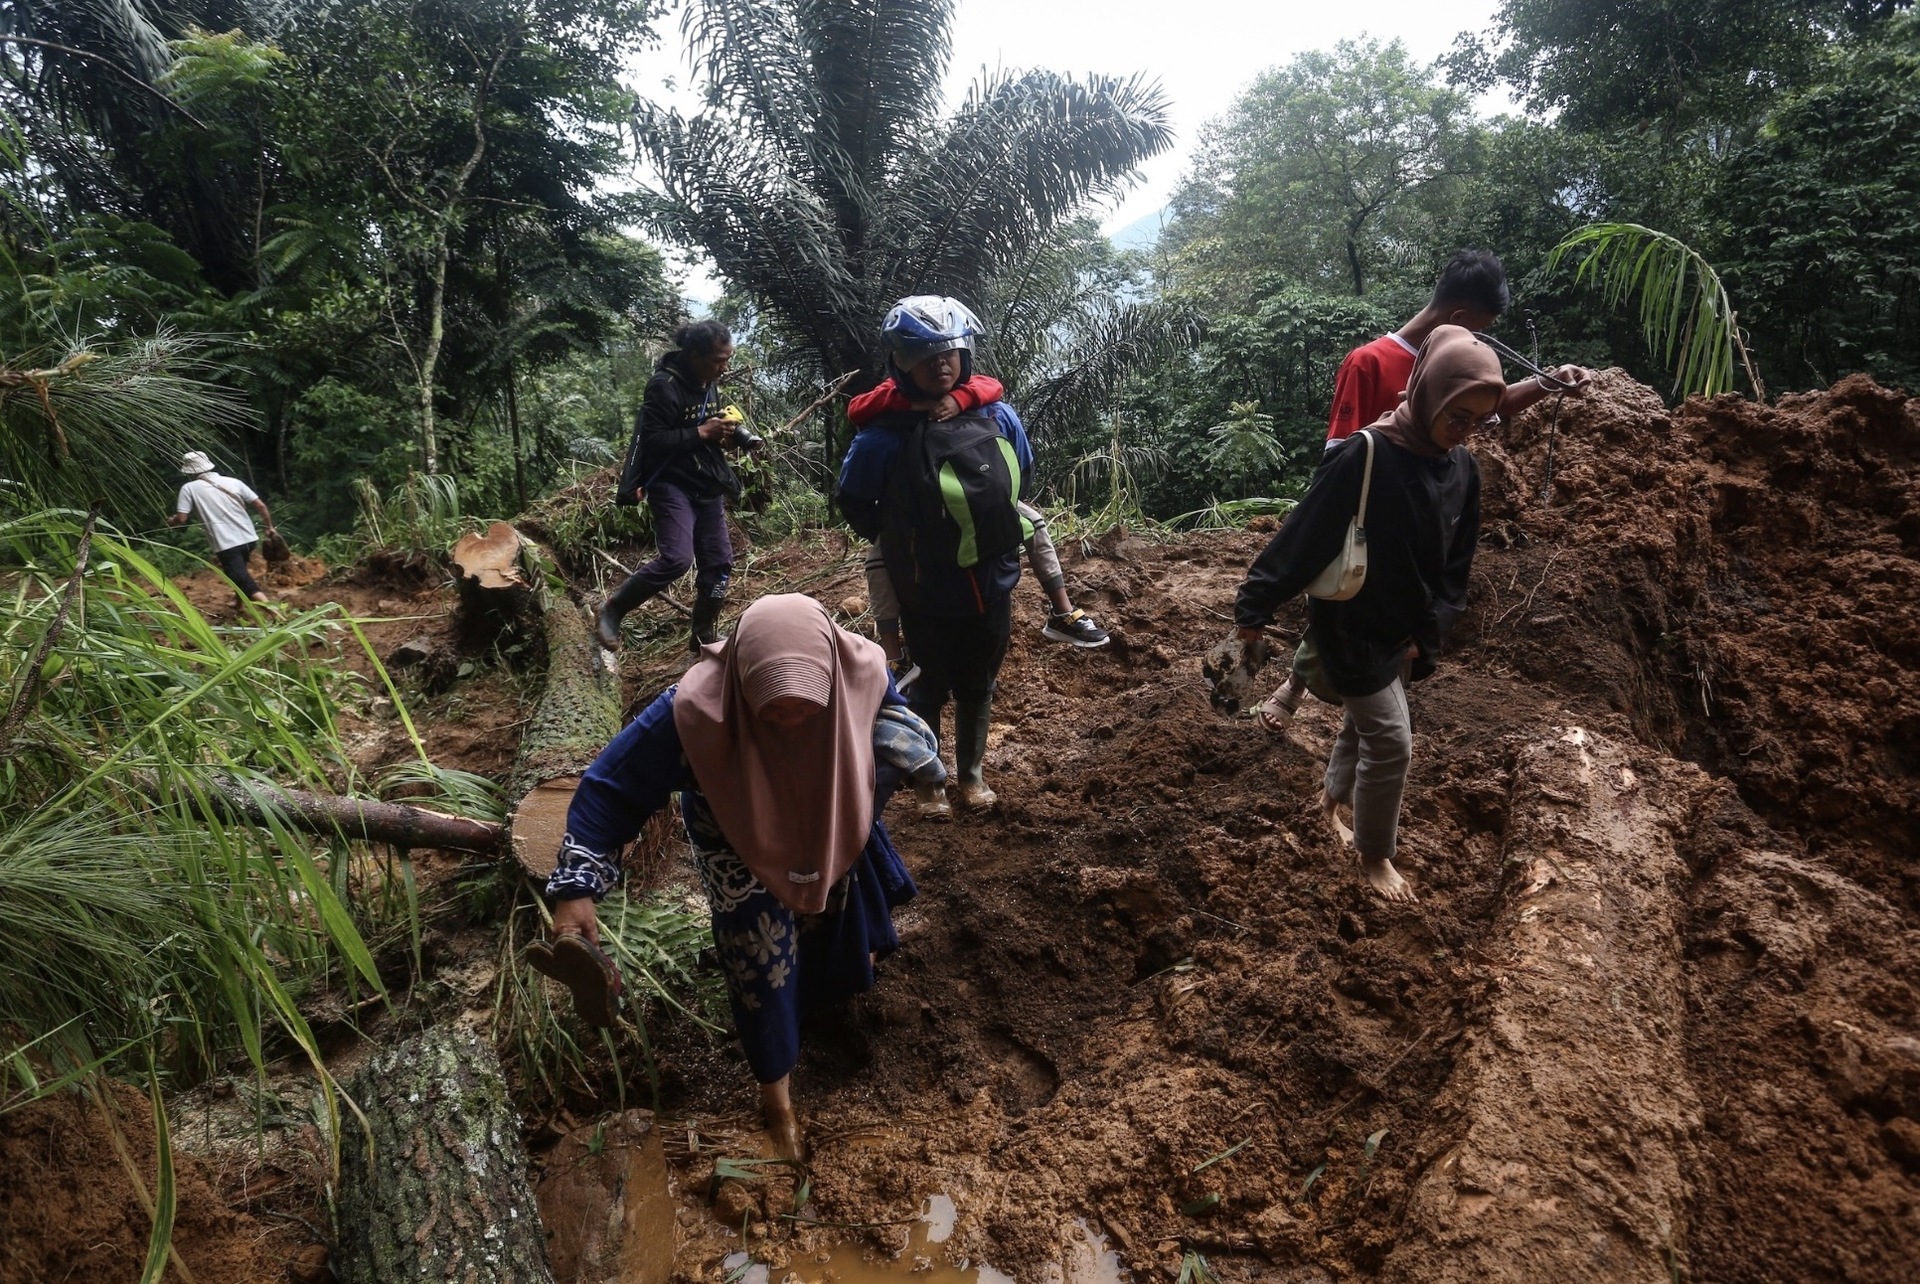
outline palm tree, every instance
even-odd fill
[[[1073,78],[1045,70],[985,74],[955,113],[941,117],[938,90],[951,56],[952,0],[691,0],[682,25],[710,106],[690,118],[652,106],[639,111],[638,131],[665,185],[654,219],[666,236],[704,249],[732,284],[757,298],[770,319],[813,356],[824,375],[875,368],[877,322],[894,300],[913,293],[951,294],[984,312],[995,279],[1018,265],[1086,201],[1121,191],[1141,162],[1169,147],[1172,137],[1159,84],[1141,76]]]

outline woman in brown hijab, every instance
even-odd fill
[[[1464,608],[1479,528],[1480,469],[1464,444],[1478,427],[1496,421],[1505,381],[1497,354],[1461,326],[1438,326],[1422,346],[1401,405],[1330,452],[1300,503],[1253,565],[1236,598],[1236,623],[1243,643],[1257,643],[1278,607],[1304,591],[1341,552],[1370,467],[1365,529],[1366,578],[1358,594],[1344,601],[1308,599],[1307,676],[1315,695],[1344,706],[1342,727],[1328,764],[1321,803],[1336,834],[1356,847],[1369,885],[1389,901],[1413,901],[1413,891],[1394,866],[1399,811],[1413,749],[1405,683],[1432,673],[1445,631]],[[1351,831],[1338,818],[1341,807],[1352,808]]]
[[[595,905],[619,879],[618,854],[676,791],[697,868],[709,899],[716,951],[727,975],[731,1008],[777,1149],[797,1159],[802,1146],[789,1088],[803,1010],[839,1002],[873,985],[873,962],[898,948],[890,911],[915,895],[914,884],[879,818],[886,797],[900,782],[944,782],[934,736],[893,689],[882,649],[835,626],[823,607],[803,594],[761,598],[743,613],[731,639],[707,646],[678,686],[663,693],[613,740],[584,774],[568,813],[568,831],[546,893],[553,901],[554,943],[530,952],[529,962],[572,987],[582,1014],[594,1024],[611,1025],[618,1003],[618,978],[599,949]]]

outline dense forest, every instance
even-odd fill
[[[363,488],[388,495],[412,476],[449,478],[466,513],[506,514],[622,450],[650,359],[682,312],[661,247],[707,255],[727,288],[714,310],[747,340],[738,394],[778,425],[840,375],[874,378],[876,319],[897,296],[954,293],[988,321],[988,361],[1032,415],[1051,493],[1087,505],[1111,500],[1116,471],[1158,518],[1298,485],[1343,351],[1411,315],[1448,252],[1486,246],[1505,257],[1517,302],[1498,332],[1545,359],[1666,374],[1630,309],[1550,253],[1583,225],[1630,222],[1665,234],[1717,271],[1757,372],[1771,392],[1822,386],[1856,369],[1911,384],[1920,323],[1919,24],[1892,3],[1511,4],[1429,66],[1383,35],[1299,56],[1261,76],[1198,141],[1156,247],[1117,252],[1093,219],[1140,162],[1174,143],[1153,77],[1006,70],[941,104],[952,8],[745,3],[292,3],[155,5],[94,1],[0,6],[7,296],[0,334],[9,379],[87,358],[47,385],[102,383],[115,368],[162,370],[196,382],[202,400],[138,414],[134,441],[66,424],[72,470],[51,466],[35,396],[8,395],[6,470],[16,487],[74,502],[100,491],[138,525],[181,441],[206,445],[282,509],[287,529],[308,543],[353,530]],[[684,119],[622,76],[623,58],[656,41],[685,42],[705,108]],[[807,419],[767,485],[823,485],[838,437],[830,406]],[[1496,86],[1516,95],[1525,112],[1484,119],[1474,96]]]
[[[340,567],[372,555],[417,565],[491,519],[522,519],[580,579],[605,578],[606,544],[645,542],[646,511],[613,505],[611,468],[627,448],[642,390],[676,325],[710,311],[738,340],[724,392],[768,442],[738,459],[747,494],[736,515],[757,545],[841,530],[830,492],[852,432],[845,406],[883,378],[878,319],[903,295],[951,294],[984,319],[980,365],[1004,382],[1034,441],[1040,498],[1070,536],[1246,525],[1288,510],[1319,463],[1335,371],[1344,353],[1416,314],[1454,251],[1485,247],[1504,259],[1514,302],[1492,333],[1544,366],[1621,367],[1675,407],[1701,391],[1765,404],[1864,374],[1884,388],[1920,389],[1920,17],[1905,0],[1508,0],[1431,64],[1382,31],[1294,57],[1262,73],[1198,139],[1178,141],[1153,67],[998,69],[947,100],[955,0],[0,0],[0,866],[0,1118],[80,1084],[102,1102],[108,1075],[150,1096],[164,1153],[168,1096],[228,1069],[298,1055],[322,1084],[319,1124],[338,1150],[341,1122],[318,1026],[344,1027],[424,966],[422,892],[404,842],[292,833],[272,797],[403,798],[499,827],[508,804],[498,781],[435,763],[386,650],[343,610],[202,612],[177,583],[205,566],[201,533],[164,531],[183,450],[201,450],[264,497],[299,554]],[[564,1030],[537,985],[502,969],[491,1035],[547,1104],[581,1091],[598,1050]],[[692,970],[706,918],[633,901],[634,956],[656,966],[659,1002],[705,1022]],[[1190,148],[1155,243],[1121,249],[1101,227],[1144,163],[1178,145]],[[507,955],[539,925],[537,898],[462,869],[445,902],[506,930]],[[369,773],[349,746],[347,708],[397,725],[403,758]],[[629,71],[638,52],[683,49],[697,111]],[[673,263],[708,262],[724,293],[707,305],[685,299]],[[145,1279],[164,1274],[172,1176],[159,1176],[152,1254]],[[534,683],[517,650],[460,667],[497,666],[501,684]],[[1708,662],[1688,653],[1700,705],[1713,698]],[[1142,974],[1193,966],[1184,944]],[[1681,653],[1661,619],[1641,629]]]

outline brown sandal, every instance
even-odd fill
[[[623,981],[616,966],[601,948],[579,934],[568,932],[552,942],[536,941],[526,947],[522,957],[530,967],[566,986],[572,993],[577,1011],[588,1024],[600,1028],[612,1028],[623,1004]]]

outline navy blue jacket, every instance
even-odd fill
[[[889,415],[856,436],[844,459],[839,481],[838,504],[852,529],[866,539],[875,539],[881,532],[881,507],[893,461],[915,419]],[[1020,550],[1016,547],[1010,553],[972,568],[953,567],[953,573],[922,587],[930,595],[924,612],[937,616],[968,616],[981,614],[1007,600],[1020,575]],[[971,415],[992,419],[1012,446],[1023,475],[1031,475],[1033,454],[1018,414],[1002,400],[982,407]]]

